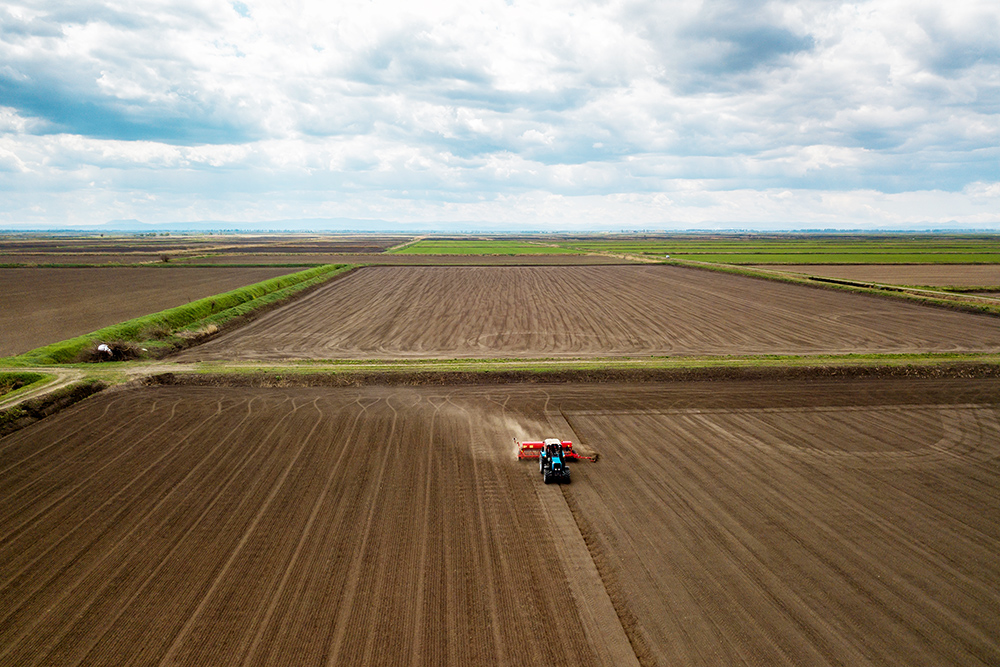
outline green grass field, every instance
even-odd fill
[[[626,238],[589,239],[543,238],[536,241],[517,238],[425,239],[391,252],[401,254],[445,255],[508,255],[606,253],[618,255],[626,254],[656,258],[684,259],[729,264],[1000,264],[1000,235],[924,235],[765,236],[720,235],[715,237],[687,235],[651,237],[647,239]]]
[[[635,254],[653,257],[669,255],[671,259],[681,259],[732,264],[985,264],[1000,263],[1000,235],[959,236],[955,235],[873,236],[819,237],[720,237],[712,239],[689,237],[609,240],[559,241],[561,246],[582,251]]]

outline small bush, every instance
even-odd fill
[[[144,329],[141,337],[154,340],[164,340],[173,334],[172,329],[168,326],[162,323],[156,323]]]
[[[94,362],[121,361],[142,358],[147,356],[146,352],[140,344],[132,341],[117,340],[115,341],[109,341],[105,344],[112,350],[110,356],[107,352],[99,351],[97,345],[91,346],[82,350],[74,361],[87,363]]]

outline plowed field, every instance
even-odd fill
[[[41,265],[90,265],[154,263],[161,261],[161,255],[145,253],[99,254],[69,254],[39,253],[25,253],[21,254],[0,254],[0,264],[13,264],[27,267]]]
[[[759,268],[794,272],[826,277],[901,285],[982,286],[991,286],[1000,285],[1000,265],[995,264],[985,265],[893,265],[861,264],[857,265],[766,265]]]
[[[564,254],[508,255],[429,255],[411,254],[358,254],[231,254],[194,257],[180,260],[185,263],[223,265],[243,264],[354,264],[405,265],[513,265],[582,265],[605,264],[633,264],[630,260],[604,255]]]
[[[332,389],[145,388],[102,394],[0,441],[0,665],[209,664],[573,664],[748,664],[997,664],[1000,658],[1000,515],[995,506],[1000,477],[997,381],[866,381],[847,382],[721,383]],[[569,487],[543,486],[533,463],[513,460],[510,437],[569,436],[602,452],[598,464],[576,463]]]
[[[1000,351],[1000,329],[996,319],[866,296],[670,266],[568,267],[374,267],[362,269],[248,325],[179,355],[182,360],[235,359],[451,357],[537,357],[598,355],[773,354],[956,351]]]
[[[286,268],[110,268],[0,268],[0,356],[7,356],[83,334],[133,318],[292,272]]]

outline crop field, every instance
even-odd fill
[[[77,266],[82,265],[105,265],[112,264],[121,265],[151,263],[161,261],[161,255],[148,253],[129,253],[107,254],[77,253],[68,254],[54,253],[6,253],[0,255],[0,265],[34,267],[32,266],[65,265]]]
[[[896,252],[876,250],[870,252],[824,253],[803,253],[799,252],[777,253],[760,252],[756,253],[737,252],[725,253],[693,253],[685,252],[670,254],[671,258],[717,263],[742,265],[753,264],[772,264],[776,265],[797,264],[939,264],[949,265],[982,264],[993,264],[1000,263],[1000,252],[993,253],[973,252],[940,252],[928,253]]]
[[[627,259],[605,255],[581,254],[487,255],[448,254],[443,255],[391,253],[319,254],[254,254],[250,255],[232,254],[199,256],[178,260],[179,263],[205,265],[275,265],[366,264],[389,265],[565,265],[620,264],[635,263]]]
[[[141,268],[109,267],[105,268],[0,268],[0,356],[12,355],[99,329],[131,318],[187,303],[194,300],[291,272],[285,268]]]
[[[499,239],[471,239],[465,240],[431,239],[422,240],[392,252],[400,254],[421,254],[444,255],[454,254],[467,255],[508,255],[541,254],[573,254],[579,252],[573,248],[561,247],[553,243],[518,240]]]
[[[212,263],[208,258],[220,258],[222,263],[253,264],[287,264],[332,263],[319,260],[314,262],[303,261],[302,255],[319,255],[369,253],[376,254],[406,241],[409,237],[383,235],[379,236],[301,234],[216,234],[178,234],[170,236],[145,235],[141,234],[107,236],[89,235],[78,236],[53,234],[0,236],[0,265],[36,266],[41,265],[84,265],[131,264],[189,260],[198,263]],[[258,252],[283,259],[257,260]]]
[[[781,266],[780,270],[834,278],[900,285],[969,287],[1000,286],[1000,264],[980,265],[890,265],[867,264],[869,265],[791,265]],[[761,268],[776,268],[771,265]]]
[[[1000,328],[992,318],[891,300],[671,266],[634,266],[588,267],[376,267],[362,269],[291,304],[268,313],[248,325],[177,355],[178,360],[357,358],[469,358],[616,355],[801,354],[814,353],[886,353],[1000,350]]]
[[[999,237],[888,235],[881,237],[535,237],[426,239],[388,253],[408,236],[209,235],[0,237],[0,258],[59,258],[70,264],[171,259],[159,268],[0,268],[0,357],[318,264],[372,263],[165,360],[55,367],[56,386],[86,375],[131,378],[172,368],[177,374],[113,387],[0,438],[0,665],[737,665],[1000,665],[1000,379],[981,378],[966,361],[937,376],[934,353],[1000,353],[997,318],[888,298],[657,263],[663,254],[870,282],[980,287],[1000,284]],[[569,438],[598,462],[573,462],[570,486],[544,486],[536,462],[515,460],[512,439]],[[612,368],[702,362],[714,366],[699,379],[616,385]],[[886,355],[894,360],[855,376],[809,371],[828,354]],[[592,363],[588,384],[492,371]],[[795,373],[753,373],[756,356],[794,355]],[[31,382],[31,373],[4,372],[0,393]],[[489,372],[435,376],[428,368],[489,367]],[[380,376],[377,363],[412,371],[404,376]],[[910,354],[921,378],[903,377]]]
[[[498,385],[487,387],[262,388],[163,386],[105,392],[0,441],[0,665],[475,664],[517,665],[738,664],[841,664],[974,665],[1000,662],[1000,517],[994,500],[1000,477],[999,385],[995,380],[869,380],[857,381],[731,382],[628,385]],[[563,436],[601,453],[598,463],[575,463],[570,486],[541,485],[536,464],[514,460],[511,438]]]
[[[761,235],[700,237],[693,235],[679,235],[622,239],[603,239],[583,238],[555,240],[558,245],[583,251],[627,253],[720,263],[737,264],[949,264],[1000,263],[1000,235],[871,235],[861,236],[785,235],[765,236]]]

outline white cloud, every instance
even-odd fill
[[[115,217],[157,219],[316,215],[453,220],[581,220],[612,223],[627,218],[677,223],[807,221],[849,224],[954,219],[998,224],[1000,212],[989,189],[1000,161],[1000,11],[987,0],[970,0],[945,11],[936,1],[873,0],[856,4],[815,0],[643,0],[528,2],[258,2],[156,1],[126,8],[105,2],[67,3],[15,0],[0,12],[0,114],[0,221],[63,219],[77,196],[93,222]]]

